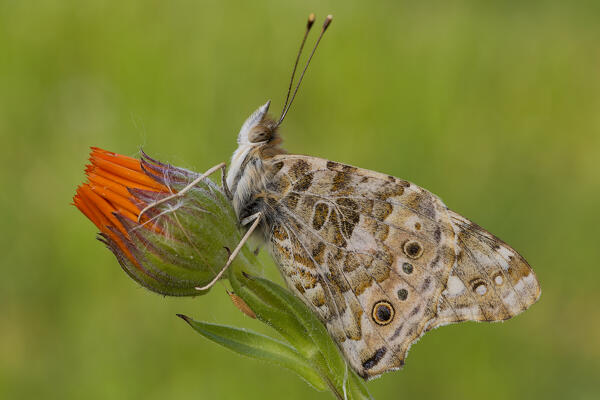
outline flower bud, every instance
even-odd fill
[[[73,200],[75,206],[93,222],[100,231],[98,238],[114,253],[125,272],[140,284],[150,290],[164,295],[179,296],[193,296],[205,293],[194,289],[209,283],[226,262],[230,249],[234,249],[241,239],[236,216],[230,204],[220,188],[208,179],[203,180],[180,196],[173,196],[200,175],[193,172],[156,161],[143,153],[140,160],[106,151],[98,148],[92,148],[90,163],[86,168],[87,182],[78,187]]]

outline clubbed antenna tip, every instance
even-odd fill
[[[315,20],[315,14],[313,13],[312,12],[309,16],[307,23],[307,29],[310,29],[312,26]]]
[[[331,14],[327,16],[325,21],[324,22],[322,29],[324,32],[327,29],[330,24],[332,20],[333,16]]]

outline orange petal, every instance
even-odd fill
[[[131,195],[128,194],[128,197],[122,196],[105,187],[96,185],[91,183],[89,186],[93,192],[99,195],[110,203],[115,209],[119,206],[135,214],[139,214],[139,210],[131,200]]]
[[[128,190],[126,186],[119,184],[93,172],[90,172],[87,174],[89,182],[98,186],[106,188],[124,197],[132,197]]]
[[[140,160],[130,157],[107,151],[96,147],[92,147],[91,157],[95,157],[102,158],[111,162],[128,168],[143,173],[143,171],[140,165]]]
[[[86,194],[89,189],[87,189],[87,184],[84,184],[77,189],[77,193],[75,201],[80,204],[80,209],[82,208],[86,210],[85,214],[98,228],[102,232],[107,233],[107,227],[111,223],[94,204]]]
[[[81,194],[81,190],[79,186],[73,200],[76,207],[91,221],[100,229],[103,229],[101,222],[95,214],[91,210],[86,202],[83,194]]]
[[[163,186],[161,190],[157,190],[156,188],[141,184],[133,181],[111,173],[103,169],[97,168],[93,166],[90,171],[85,171],[88,177],[92,174],[105,178],[121,186],[128,188],[134,188],[151,191],[165,192],[169,192],[167,187]]]
[[[127,232],[117,219],[113,214],[116,210],[116,208],[92,190],[87,184],[82,187],[85,195],[90,202],[90,206],[94,206],[100,213],[100,214],[111,222],[105,225],[112,226],[118,229],[125,237],[129,237]]]
[[[163,190],[164,186],[156,182],[151,178],[142,172],[136,171],[99,157],[92,157],[91,161],[97,168],[108,171],[113,174],[131,181],[154,188],[156,190]]]

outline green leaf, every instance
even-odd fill
[[[347,388],[348,386],[348,399],[357,400],[371,400],[373,399],[366,387],[365,382],[362,378],[358,376],[355,372],[350,369],[349,374]]]
[[[322,323],[314,313],[299,299],[284,288],[268,280],[261,278],[256,278],[257,282],[282,298],[292,312],[306,328],[308,334],[324,356],[334,371],[342,371],[346,369],[346,364],[337,346]]]
[[[282,287],[266,279],[255,277],[250,277],[246,275],[240,288],[234,283],[234,279],[230,279],[236,293],[242,297],[260,318],[264,312],[265,318],[270,325],[284,336],[290,343],[301,351],[309,344],[307,351],[320,352],[327,363],[328,368],[337,374],[343,374],[346,368],[346,364],[337,346],[322,323],[314,313],[299,299]],[[257,302],[253,299],[256,295],[269,307],[259,304],[251,304]],[[243,296],[249,292],[254,295],[247,299]],[[280,317],[282,313],[286,318]],[[304,355],[309,357],[309,353]]]
[[[371,399],[362,379],[347,365],[337,345],[316,315],[299,299],[284,288],[268,280],[256,277],[252,277],[236,268],[229,278],[236,294],[243,298],[261,321],[266,323],[281,334],[311,365],[327,384],[336,397],[343,398],[345,393],[347,399]]]
[[[318,317],[299,299],[284,288],[268,280],[259,277],[249,279],[248,286],[252,288],[255,293],[260,292],[267,292],[276,299],[276,306],[298,321],[304,328],[301,330],[312,343],[313,351],[315,354],[310,360],[313,367],[319,370],[326,378],[335,389],[337,393],[343,393],[345,384],[344,377],[346,373],[347,367],[346,363],[339,349]],[[274,321],[273,326],[275,327],[278,321]]]
[[[176,314],[181,318],[187,322],[192,328],[205,337],[229,349],[246,356],[257,359],[270,362],[288,369],[296,373],[317,390],[322,391],[328,388],[326,383],[302,356],[294,349],[290,346],[277,340],[255,332],[232,327],[193,320],[185,315]]]
[[[270,326],[278,332],[306,358],[311,358],[318,349],[315,349],[314,343],[306,333],[306,327],[288,310],[288,306],[283,303],[282,299],[272,296],[270,292],[263,290],[255,290],[253,283],[243,276],[236,273],[232,273],[229,278],[235,293],[241,297],[256,314],[258,319]]]

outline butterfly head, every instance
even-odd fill
[[[251,172],[256,170],[261,164],[261,160],[272,157],[277,154],[286,153],[279,146],[281,139],[277,133],[278,123],[268,116],[268,112],[270,104],[269,100],[248,117],[241,127],[237,140],[238,146],[233,155],[227,177],[227,183],[235,197],[238,186],[240,180],[246,182],[242,184],[245,193],[250,185],[256,181],[256,174]]]
[[[239,162],[243,162],[246,157],[251,156],[257,157],[262,159],[271,157],[285,152],[279,146],[281,139],[277,132],[279,124],[268,115],[270,100],[269,100],[248,117],[242,126],[238,135],[238,147],[231,162],[234,163],[236,158],[240,158]]]
[[[238,145],[255,147],[265,145],[275,140],[277,136],[276,132],[278,127],[277,122],[268,116],[268,112],[270,104],[270,100],[269,100],[246,119],[240,130],[238,137]]]

